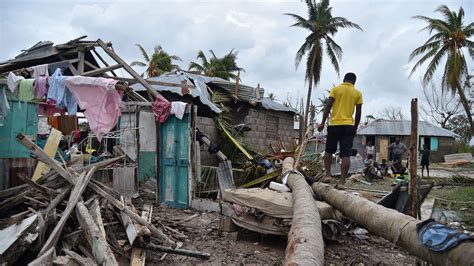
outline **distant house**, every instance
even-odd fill
[[[383,159],[391,159],[388,151],[388,147],[398,136],[408,149],[410,145],[411,121],[407,120],[385,120],[379,119],[358,130],[357,135],[354,140],[354,148],[365,157],[365,145],[370,141],[375,145],[376,151],[376,160],[380,161]],[[430,158],[430,162],[444,162],[443,156],[447,154],[455,153],[455,138],[460,136],[446,129],[436,126],[424,121],[419,121],[418,129],[419,131],[419,149],[421,149],[425,143],[431,151]],[[406,152],[404,158],[408,157]]]

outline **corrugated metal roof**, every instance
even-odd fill
[[[205,105],[209,107],[213,112],[217,113],[221,113],[220,109],[210,101],[206,86],[205,81],[207,77],[198,78],[197,75],[193,75],[193,80],[196,87],[189,89],[189,95],[195,98],[199,98],[200,102]],[[177,71],[173,73],[147,79],[151,81],[158,81],[179,84],[184,80],[189,84],[193,84],[190,79],[191,77],[189,73]],[[171,92],[183,96],[181,87],[177,87],[163,86],[151,84],[151,86],[160,92],[166,91],[167,92]],[[139,83],[135,83],[130,87],[136,91],[145,91],[144,86]]]
[[[238,97],[240,100],[248,102],[260,102],[264,97],[265,90],[263,88],[259,88],[258,93],[258,97],[259,99],[257,101],[257,88],[242,84],[239,84]],[[230,93],[231,95],[235,95],[236,88],[236,84],[235,82],[231,82],[221,79],[219,80],[214,80],[210,82],[210,83],[218,86],[224,89]]]
[[[290,107],[288,107],[280,103],[275,101],[268,98],[265,98],[261,99],[261,104],[263,108],[270,110],[279,111],[297,113],[295,112],[297,111]]]
[[[385,120],[379,119],[374,121],[365,127],[358,130],[358,135],[381,135],[402,136],[406,136],[411,134],[411,121],[407,120]],[[446,129],[436,126],[424,121],[419,121],[418,125],[419,135],[422,136],[438,136],[451,137],[455,138],[460,136]]]

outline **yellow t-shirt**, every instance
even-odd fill
[[[362,96],[361,92],[355,88],[353,84],[346,82],[342,83],[342,84],[331,89],[329,96],[335,99],[334,100],[332,107],[330,123],[328,123],[332,126],[343,125],[354,125],[353,113],[354,113],[355,106],[363,103]]]

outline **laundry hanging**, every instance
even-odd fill
[[[117,81],[112,79],[76,76],[66,78],[65,83],[75,98],[80,108],[85,110],[84,114],[89,123],[91,131],[95,133],[99,141],[102,139],[103,135],[111,131],[115,126],[121,114],[121,109],[126,108],[122,100],[123,93],[114,89]]]
[[[56,103],[56,108],[67,108],[68,114],[75,115],[77,111],[77,104],[75,99],[68,88],[66,87],[65,82],[68,77],[67,76],[63,76],[60,69],[56,69],[52,76],[48,78],[49,84],[49,88],[48,92],[47,99],[49,103]]]
[[[43,65],[39,65],[31,67],[32,71],[33,71],[32,76],[34,78],[38,78],[42,76],[49,76],[48,68],[48,64],[41,64]]]
[[[10,108],[5,92],[5,88],[1,87],[0,88],[0,126],[3,126],[4,119],[10,112]]]
[[[155,120],[160,123],[163,124],[166,120],[170,114],[171,110],[171,104],[168,100],[161,96],[159,94],[152,106],[152,110],[155,116]]]
[[[186,104],[185,102],[181,102],[177,101],[175,102],[171,102],[171,109],[170,113],[175,115],[177,118],[181,120],[183,117],[185,112]]]
[[[18,97],[20,101],[32,101],[34,98],[34,79],[23,79],[25,80],[21,80],[19,84],[19,97]]]
[[[24,79],[24,77],[15,75],[13,72],[10,72],[7,77],[7,85],[9,90],[13,93],[17,90],[18,86],[20,81]]]
[[[47,93],[47,91],[48,77],[44,76],[36,79],[34,87],[34,95],[36,99],[42,99]]]

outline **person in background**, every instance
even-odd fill
[[[421,165],[422,169],[421,174],[423,178],[424,169],[426,166],[427,174],[428,178],[429,176],[429,161],[430,151],[427,144],[424,144],[423,150],[421,150]]]
[[[400,142],[400,138],[396,137],[395,142],[391,143],[389,147],[389,150],[392,156],[392,161],[394,162],[398,161],[402,162],[401,161],[402,156],[407,150],[406,146],[402,143]]]
[[[382,159],[382,163],[379,165],[380,173],[381,176],[387,176],[389,175],[388,171],[389,165],[388,167],[387,161],[386,159]]]
[[[353,73],[347,73],[344,77],[342,84],[331,89],[330,93],[325,106],[321,123],[318,126],[318,131],[322,131],[330,112],[331,116],[327,132],[327,138],[324,158],[325,176],[322,183],[331,183],[331,167],[333,154],[336,152],[338,144],[340,149],[339,157],[341,157],[341,176],[336,186],[337,189],[345,190],[345,181],[350,165],[350,158],[352,151],[353,140],[360,121],[362,109],[362,93],[354,87],[356,80],[356,75]],[[355,109],[355,119],[353,117]]]
[[[374,158],[375,151],[375,147],[371,141],[368,141],[366,146],[365,151],[367,157],[365,158],[368,159],[373,160]]]

